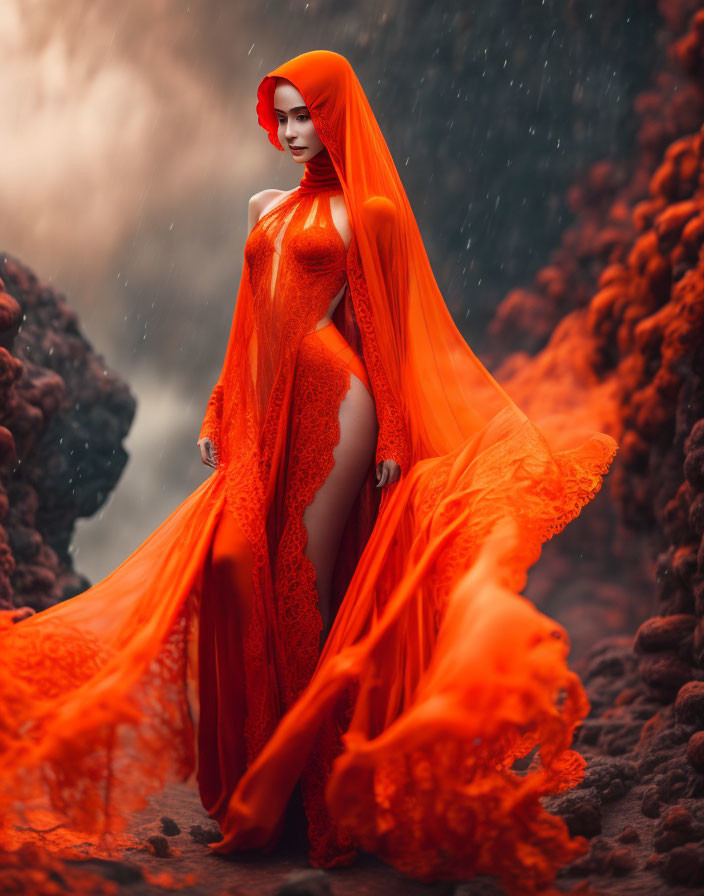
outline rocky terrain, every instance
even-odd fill
[[[621,447],[603,494],[570,528],[568,551],[558,544],[546,546],[547,571],[562,571],[566,594],[575,578],[580,584],[577,601],[567,608],[568,627],[578,650],[575,664],[591,701],[590,715],[578,731],[575,746],[588,760],[586,779],[574,791],[550,799],[548,808],[567,819],[571,832],[589,838],[589,852],[561,871],[563,886],[587,879],[599,893],[698,893],[704,890],[704,628],[704,199],[704,13],[686,4],[662,4],[674,32],[668,69],[655,75],[653,87],[638,98],[640,152],[627,176],[606,163],[593,167],[571,193],[578,219],[531,288],[508,295],[493,321],[493,336],[510,338],[522,326],[534,333],[533,347],[505,358],[500,376],[518,394],[571,352],[577,353],[589,379],[589,392],[603,402],[603,425],[611,428]],[[573,562],[580,539],[591,559],[583,568]],[[545,611],[558,617],[566,611],[546,598]],[[595,628],[607,633],[611,622],[613,635],[594,641]],[[558,579],[549,577],[556,596],[562,593]],[[599,621],[592,627],[588,618],[596,611]],[[634,591],[634,573],[641,583]],[[627,623],[640,616],[630,631]]]

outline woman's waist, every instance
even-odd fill
[[[304,335],[301,340],[301,347],[312,341],[323,344],[330,353],[337,354],[344,351],[354,351],[332,319],[328,318],[323,318],[318,323],[315,329],[311,330]]]

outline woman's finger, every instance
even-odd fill
[[[214,455],[214,449],[212,444],[209,439],[204,439],[199,445],[201,457],[203,463],[212,467],[216,466]]]
[[[385,462],[382,467],[381,476],[377,487],[382,488],[386,485],[388,478],[388,468]]]

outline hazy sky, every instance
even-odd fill
[[[79,314],[83,331],[94,347],[129,384],[138,401],[137,415],[125,445],[131,457],[120,483],[99,515],[78,525],[74,546],[77,568],[95,581],[104,576],[209,474],[195,444],[209,393],[220,369],[236,295],[246,228],[246,202],[252,193],[269,186],[292,187],[303,171],[272,148],[255,120],[255,91],[261,77],[283,59],[265,57],[243,30],[246,20],[239,3],[103,2],[4,0],[0,7],[3,60],[0,94],[4,123],[0,152],[0,244],[63,294]]]

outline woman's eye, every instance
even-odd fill
[[[310,117],[308,114],[300,113],[302,114],[297,115],[297,119],[301,119],[306,120]],[[280,125],[285,124],[286,124],[286,119],[284,118],[279,117],[277,120]]]

